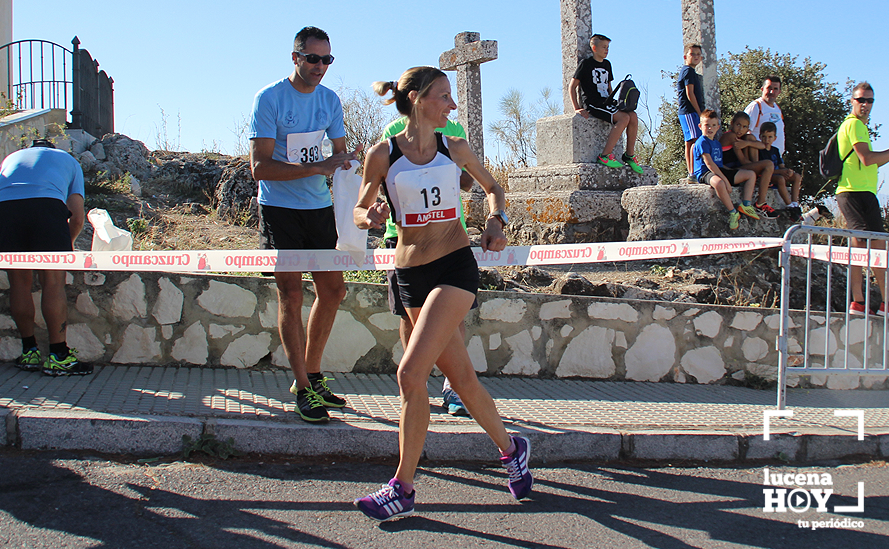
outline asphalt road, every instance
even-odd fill
[[[392,464],[350,462],[241,459],[195,463],[169,460],[141,463],[134,460],[58,452],[25,452],[0,449],[0,548],[233,548],[314,547],[337,548],[461,548],[465,547],[576,548],[608,547],[709,548],[738,547],[859,549],[889,546],[889,466],[882,462],[858,465],[802,467],[770,466],[770,473],[829,473],[831,486],[795,486],[806,488],[833,488],[825,514],[812,508],[804,512],[764,513],[763,468],[641,467],[584,464],[535,468],[535,492],[529,500],[515,503],[505,489],[505,472],[497,465],[438,466],[424,463],[417,481],[417,515],[381,524],[364,517],[350,502],[384,484],[395,471]],[[857,504],[857,482],[864,482],[864,513],[834,514],[833,506]],[[862,523],[841,528],[800,528],[798,521],[838,521],[846,518]]]

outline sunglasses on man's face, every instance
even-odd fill
[[[864,97],[853,97],[853,100],[858,101],[856,102],[862,103],[873,104],[875,99],[871,97],[870,98]]]
[[[313,53],[309,54],[305,54],[301,52],[294,52],[298,55],[303,56],[308,64],[317,64],[319,61],[326,65],[332,64],[334,60],[334,56],[329,54],[322,56]]]

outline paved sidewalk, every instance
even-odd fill
[[[393,375],[335,374],[329,386],[350,403],[344,410],[330,410],[332,421],[324,425],[307,425],[294,411],[294,399],[289,392],[290,376],[283,371],[127,366],[97,366],[92,376],[54,378],[0,364],[0,416],[5,416],[7,430],[0,434],[0,443],[31,449],[65,448],[151,455],[174,454],[182,449],[182,435],[211,434],[222,440],[233,439],[235,447],[246,452],[297,455],[331,455],[364,458],[389,458],[397,456],[398,387]],[[771,418],[770,441],[763,440],[763,412],[775,409],[776,392],[732,387],[685,384],[497,378],[481,378],[496,402],[509,430],[531,437],[537,462],[588,460],[680,460],[740,462],[775,458],[799,462],[868,457],[889,457],[889,393],[882,391],[789,390],[787,400],[793,418]],[[427,460],[487,460],[496,458],[495,448],[472,419],[448,416],[441,407],[440,378],[430,379],[431,424],[425,450]],[[858,440],[858,418],[834,416],[836,410],[862,410],[864,439]]]

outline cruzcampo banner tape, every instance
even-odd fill
[[[793,244],[790,251],[792,256],[830,262],[842,265],[868,266],[878,268],[887,268],[886,250],[861,248],[851,248],[844,246],[837,246],[798,244]]]
[[[363,265],[358,265],[349,253],[335,250],[213,250],[66,252],[0,253],[0,269],[87,270],[112,271],[214,272],[303,272],[373,270],[390,270],[394,268],[394,249],[373,249],[365,254]],[[693,239],[525,246],[510,246],[499,252],[484,252],[479,247],[472,250],[480,267],[511,266],[556,265],[632,261],[738,252],[780,247],[785,241],[781,238],[721,238],[717,239]]]

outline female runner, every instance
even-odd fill
[[[415,504],[414,478],[428,429],[430,410],[426,383],[435,363],[441,368],[473,417],[499,447],[502,462],[509,474],[509,490],[517,500],[529,496],[534,481],[528,467],[531,446],[526,438],[509,436],[490,395],[478,380],[458,327],[475,300],[479,279],[477,264],[457,215],[460,169],[465,169],[484,189],[491,212],[481,237],[482,250],[502,251],[507,244],[503,231],[506,221],[504,192],[472,152],[465,139],[444,137],[433,129],[445,126],[450,112],[456,108],[446,74],[433,67],[415,67],[405,72],[397,82],[376,82],[373,87],[378,95],[394,94],[386,103],[395,103],[398,111],[409,118],[404,131],[372,148],[367,155],[359,201],[354,210],[355,223],[361,228],[380,228],[388,215],[393,214],[398,232],[395,262],[398,287],[413,330],[397,373],[401,399],[399,432],[400,460],[394,478],[380,490],[354,502],[365,515],[380,521],[412,514]],[[376,201],[381,184],[387,201]]]

